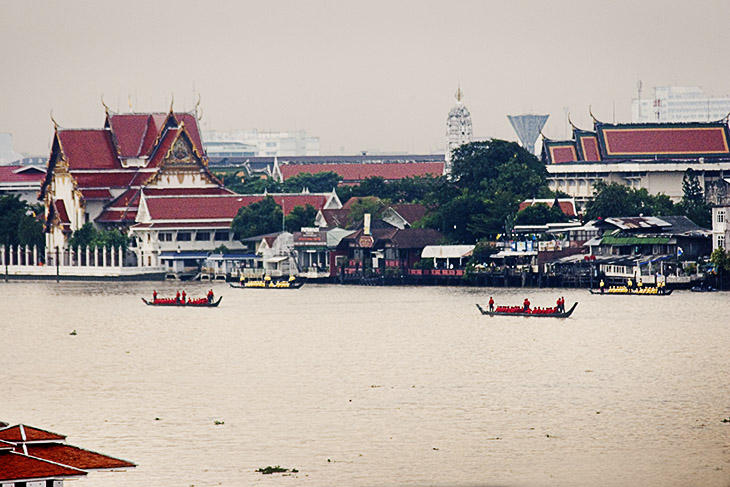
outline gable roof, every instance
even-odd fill
[[[5,183],[39,183],[43,181],[45,177],[45,169],[35,166],[24,166],[16,165],[4,166],[0,165],[0,184]]]
[[[65,440],[66,436],[22,424],[10,426],[0,429],[0,440],[16,443],[39,441],[61,441]]]
[[[405,220],[411,225],[424,217],[428,209],[424,205],[413,203],[399,203],[389,206],[395,211]]]
[[[93,469],[128,468],[135,467],[134,463],[95,452],[70,445],[55,443],[46,443],[42,444],[34,444],[24,445],[28,455],[70,466],[75,468],[84,470]]]
[[[170,127],[179,128],[180,124],[184,124],[197,151],[201,156],[205,154],[198,128],[197,120],[193,114],[181,112],[175,113],[110,113],[105,124],[110,130],[116,143],[119,156],[123,158],[136,157],[148,157],[156,146],[155,142],[161,137],[165,128]]]
[[[52,479],[64,477],[74,477],[86,475],[88,472],[49,461],[6,450],[0,451],[0,481],[16,481],[26,479]]]
[[[622,160],[646,160],[669,159],[681,160],[708,157],[730,158],[730,133],[727,120],[713,122],[669,123],[629,123],[611,124],[595,121],[593,132],[574,128],[572,140],[555,141],[545,138],[543,144],[542,161],[550,164],[570,162],[595,162],[609,159]]]
[[[79,169],[118,169],[122,167],[116,153],[110,131],[102,129],[59,129],[56,133],[57,140],[59,141],[61,150],[65,157],[70,170]]]

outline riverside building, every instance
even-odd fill
[[[549,189],[563,191],[575,199],[577,204],[582,207],[594,194],[594,184],[599,181],[620,183],[636,189],[643,188],[653,194],[664,193],[677,202],[683,197],[682,182],[685,171],[691,167],[698,176],[703,189],[730,174],[730,137],[727,118],[713,122],[671,123],[624,123],[614,124],[604,123],[594,118],[593,130],[584,130],[573,126],[573,137],[569,140],[554,140],[543,137],[542,161],[547,165]]]

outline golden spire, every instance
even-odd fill
[[[171,96],[171,100],[169,112],[172,113],[173,113],[174,95],[174,93],[172,93]]]
[[[460,87],[460,84],[459,84],[455,95],[457,102],[461,102],[463,97],[463,93]]]

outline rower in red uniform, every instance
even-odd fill
[[[530,302],[528,298],[525,298],[525,299],[523,303],[523,310],[524,312],[528,312],[530,307]]]
[[[182,302],[185,303],[186,301],[186,293],[183,289],[182,294]]]
[[[180,291],[177,291],[175,299],[175,300],[178,304],[180,301]]]
[[[489,302],[489,309],[490,311],[494,311],[494,302],[493,297],[490,297]]]
[[[157,302],[157,291],[155,290],[153,290],[153,302]]]
[[[212,303],[213,301],[214,294],[212,290],[213,289],[210,289],[207,294],[207,297],[208,303]]]

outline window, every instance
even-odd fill
[[[168,242],[173,240],[172,237],[172,233],[168,232],[161,232],[160,234],[159,232],[158,239],[160,241],[166,241]]]
[[[717,238],[717,246],[718,248],[723,247],[721,248],[725,249],[725,236],[723,235],[718,235]]]
[[[199,231],[196,234],[195,240],[198,241],[207,241],[211,240],[211,237],[210,232],[206,231],[203,232]]]
[[[229,239],[229,231],[225,230],[218,230],[220,231],[216,231],[214,235],[214,239],[217,241],[228,241]]]
[[[177,241],[191,241],[191,233],[189,232],[178,232],[177,235]]]
[[[722,210],[718,210],[717,213],[716,221],[719,223],[721,223],[725,221],[725,211],[723,208]]]

